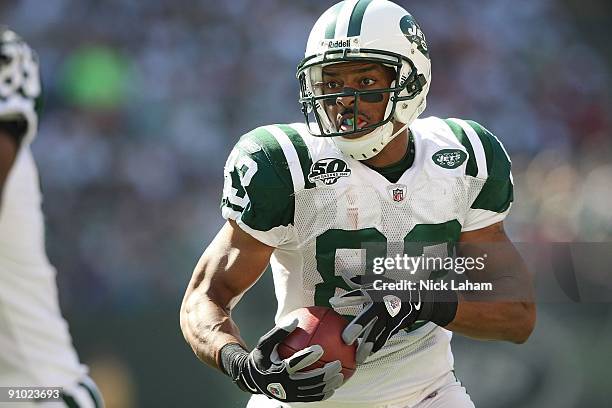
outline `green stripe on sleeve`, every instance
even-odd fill
[[[333,39],[335,36],[335,32],[338,16],[343,5],[344,5],[344,0],[332,7],[329,11],[329,19],[326,27],[325,34],[325,39]]]
[[[307,189],[315,187],[315,184],[308,180],[308,175],[313,163],[309,150],[301,136],[296,130],[291,127],[287,125],[276,125],[286,134],[293,145],[297,153],[299,159],[302,172],[304,177],[305,183],[305,188]]]
[[[505,181],[493,179],[487,179],[478,196],[471,206],[472,209],[482,209],[501,213],[507,210],[513,200],[513,185],[509,179]]]
[[[360,35],[364,15],[367,8],[372,1],[373,0],[359,0],[356,4],[352,12],[349,22],[347,37],[358,36]]]
[[[293,183],[289,167],[281,146],[280,145],[273,135],[263,128],[258,128],[250,132],[251,140],[261,147],[276,173],[283,182],[285,184],[293,190]]]
[[[488,177],[478,196],[470,208],[482,209],[493,211],[500,213],[506,211],[513,200],[513,187],[511,177],[511,163],[499,140],[493,134],[476,122],[472,121],[466,121],[476,132],[481,142],[485,152],[487,163]]]
[[[468,154],[468,160],[466,166],[466,174],[471,176],[475,178],[478,172],[477,164],[473,148],[471,144],[469,139],[460,125],[449,119],[444,119],[445,122],[450,128],[459,141],[465,148]]]
[[[235,148],[236,153],[233,159],[228,162],[226,183],[232,188],[224,188],[224,194],[221,205],[239,213],[242,221],[251,228],[258,231],[266,231],[279,226],[285,226],[292,223],[295,209],[293,184],[289,167],[282,148],[273,135],[263,128],[257,128],[242,137]],[[240,206],[231,202],[244,201]]]
[[[289,167],[282,148],[274,136],[262,127],[253,131],[252,136],[255,143],[261,146],[268,160],[267,166],[259,166],[259,177],[254,176],[252,182],[246,189],[250,199],[250,205],[243,214],[242,220],[253,229],[262,230],[268,230],[276,226],[287,225],[293,222],[295,207],[293,192],[293,183]]]
[[[493,134],[476,122],[471,120],[465,121],[472,127],[477,134],[481,142],[484,149],[487,161],[487,170],[490,178],[491,177],[503,179],[508,177],[510,173],[511,164],[500,142]]]

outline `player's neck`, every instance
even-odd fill
[[[363,161],[363,163],[371,167],[381,168],[390,166],[395,164],[402,160],[405,156],[409,145],[409,130],[408,128],[403,131],[384,147],[384,149],[377,155],[369,159]],[[394,127],[394,133],[404,124],[398,124],[396,123]]]

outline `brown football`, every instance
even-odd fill
[[[337,360],[341,362],[344,381],[348,380],[354,373],[356,369],[356,342],[352,345],[346,345],[341,337],[341,333],[348,324],[347,320],[331,308],[316,306],[312,306],[298,309],[290,313],[287,318],[297,318],[299,322],[297,328],[277,347],[280,358],[290,357],[293,353],[311,345],[319,344],[325,352],[318,361],[302,370],[305,371],[320,367],[329,362]]]

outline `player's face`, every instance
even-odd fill
[[[362,91],[389,88],[396,75],[394,70],[377,63],[365,62],[345,62],[331,65],[323,68],[322,77],[322,83],[316,85],[321,86],[323,94],[330,94],[344,92],[352,90]],[[344,96],[325,100],[325,109],[328,116],[336,125],[338,131],[353,131],[355,119],[359,128],[370,126],[383,120],[390,93],[380,93],[361,95],[358,102],[358,116],[354,116],[355,96]],[[347,136],[347,138],[358,138],[370,132],[371,131],[360,132]]]

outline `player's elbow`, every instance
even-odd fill
[[[512,342],[516,344],[524,344],[528,339],[533,331],[533,326],[531,326],[527,323],[527,324],[523,325],[515,330],[510,340]]]
[[[180,306],[179,317],[179,322],[181,330],[186,341],[190,344],[190,339],[189,332],[190,334],[189,325],[189,320],[187,308],[187,296],[186,294]]]
[[[515,323],[517,323],[511,337],[513,337],[509,340],[516,344],[522,344],[526,342],[532,333],[535,327],[536,317],[535,305],[532,303],[521,303],[520,306],[522,308],[521,313],[521,318]]]

